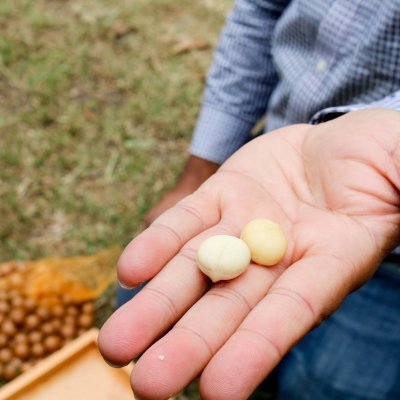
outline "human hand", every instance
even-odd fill
[[[142,354],[133,371],[131,381],[136,396],[147,399],[164,399],[179,391],[200,374],[200,392],[205,399],[246,399],[277,364],[288,350],[309,331],[330,315],[340,304],[346,295],[364,283],[373,273],[379,262],[398,242],[400,217],[399,213],[400,113],[382,110],[370,110],[351,113],[330,122],[316,126],[296,125],[279,130],[252,141],[235,154],[208,180],[196,192],[162,215],[146,230],[130,243],[121,257],[118,270],[119,279],[126,285],[132,286],[154,277],[140,293],[113,314],[101,330],[99,345],[103,356],[113,364],[123,365]],[[289,239],[289,248],[282,262],[275,266],[266,268],[253,264],[240,276],[230,281],[213,284],[197,269],[195,260],[197,248],[207,236],[224,233],[238,236],[247,221],[259,217],[272,219],[281,225]]]

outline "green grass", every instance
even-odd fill
[[[174,181],[182,167],[201,99],[205,76],[223,21],[232,1],[228,0],[193,1],[189,0],[122,0],[117,2],[109,0],[1,0],[0,5],[0,259],[32,259],[47,255],[64,255],[87,254],[115,244],[123,245],[142,229],[142,218],[146,211]],[[183,54],[174,54],[174,47],[181,42],[193,39],[205,40],[211,44],[211,49],[193,51]]]

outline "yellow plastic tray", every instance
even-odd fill
[[[130,385],[129,378],[133,365],[118,369],[112,368],[105,363],[98,350],[97,344],[98,330],[92,329],[42,361],[25,373],[21,375],[0,389],[0,400],[112,400],[130,400],[134,399]]]

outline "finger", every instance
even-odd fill
[[[152,399],[164,399],[181,390],[197,376],[221,346],[234,332],[249,312],[265,295],[272,284],[283,270],[282,266],[276,266],[268,269],[252,264],[244,274],[230,281],[215,284],[179,321],[170,332],[149,349],[138,361],[132,374],[131,382],[135,394]]]
[[[184,248],[171,262],[136,295],[129,301],[115,311],[102,327],[99,336],[99,349],[105,359],[115,366],[125,365],[138,356],[178,319],[180,315],[204,293],[209,285],[209,281],[195,265],[194,251]]]
[[[200,388],[203,397],[209,399],[246,399],[266,377],[294,344],[335,309],[351,289],[349,274],[351,268],[345,269],[338,258],[331,256],[316,256],[300,260],[282,274],[280,278],[273,285],[265,298],[260,302],[243,322],[235,333],[217,353],[207,366],[201,377]]]
[[[128,287],[133,287],[148,280],[157,274],[161,269],[182,247],[186,242],[201,232],[218,223],[220,218],[218,205],[216,199],[202,191],[197,191],[193,195],[189,196],[167,211],[154,221],[152,225],[130,242],[122,254],[118,263],[118,278],[122,285]]]
[[[202,295],[210,285],[210,280],[201,273],[196,264],[196,258],[197,250],[202,242],[208,237],[219,234],[225,234],[238,235],[237,227],[232,227],[227,221],[211,228],[192,239],[181,250],[162,270],[158,275],[154,278],[131,300],[118,309],[107,321],[102,327],[99,338],[99,347],[104,358],[114,365],[125,365],[144,351],[155,340],[183,315]]]

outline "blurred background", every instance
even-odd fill
[[[113,310],[116,292],[104,289],[111,279],[115,281],[115,261],[121,248],[143,229],[143,216],[173,184],[182,168],[200,104],[207,70],[224,20],[234,0],[0,0],[0,307],[0,386],[9,387],[15,377],[39,364],[72,340],[88,344],[92,336],[84,336],[87,330],[100,325]],[[191,385],[179,398],[197,398],[195,386]],[[79,257],[42,261],[41,257],[75,257]]]
[[[124,245],[142,229],[142,216],[174,182],[181,169],[200,104],[206,72],[226,14],[232,4],[232,0],[119,0],[1,0],[0,5],[0,260],[33,259],[49,255],[68,256],[90,254],[113,245]]]

